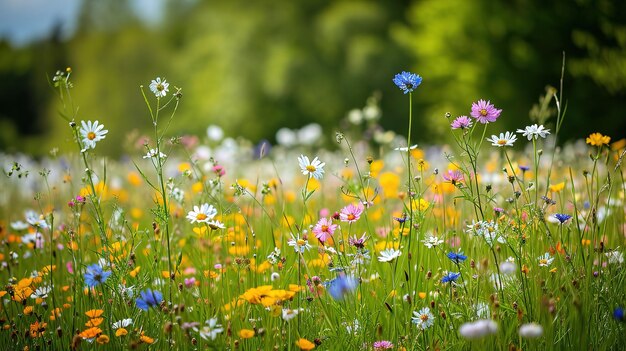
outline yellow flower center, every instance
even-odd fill
[[[164,86],[161,84],[157,84],[156,88],[158,91],[162,91],[164,90]]]
[[[540,265],[547,265],[547,260],[545,259],[540,259],[539,262]]]
[[[303,246],[305,245],[305,241],[302,239],[298,239],[297,241],[297,245],[299,246]]]
[[[487,115],[487,111],[486,109],[482,109],[481,108],[480,113],[482,116],[486,116]]]
[[[507,141],[508,140],[503,139],[499,139],[497,142],[497,144],[502,145],[506,145]]]
[[[199,221],[200,221],[204,220],[208,218],[206,214],[202,213],[200,213],[196,215],[196,219]]]
[[[350,220],[354,220],[356,217],[352,214],[348,214],[347,219]]]
[[[311,173],[316,171],[316,167],[312,165],[307,165],[306,168],[307,171],[311,172]]]
[[[326,225],[322,225],[321,229],[323,232],[327,232],[329,231],[329,227]]]
[[[94,132],[90,132],[87,134],[87,138],[90,140],[94,140],[96,138],[96,134]]]
[[[429,319],[428,315],[423,314],[423,315],[420,316],[420,319],[423,321],[421,322],[425,322]]]

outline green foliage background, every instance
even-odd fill
[[[110,131],[102,151],[113,156],[122,154],[130,132],[150,128],[139,88],[157,76],[165,77],[172,84],[183,88],[183,104],[171,129],[172,133],[203,135],[208,124],[218,124],[233,136],[242,136],[255,141],[272,138],[279,127],[295,128],[314,121],[320,123],[330,138],[349,108],[362,107],[374,90],[382,93],[383,126],[405,133],[406,100],[390,80],[401,70],[412,70],[425,78],[415,97],[416,119],[414,134],[420,143],[439,141],[448,124],[443,113],[468,114],[471,102],[484,97],[504,109],[502,123],[490,133],[522,127],[530,123],[528,112],[548,85],[559,87],[563,51],[566,55],[564,94],[568,109],[563,131],[566,138],[580,138],[598,130],[617,139],[624,136],[626,128],[626,29],[626,2],[603,0],[552,1],[526,0],[502,1],[479,0],[363,1],[241,1],[167,1],[164,19],[157,25],[147,25],[134,16],[126,0],[84,0],[76,34],[65,42],[52,32],[50,38],[19,49],[1,41],[0,47],[0,150],[44,154],[54,147],[65,148],[71,132],[57,113],[59,106],[45,80],[58,69],[71,66],[76,87],[74,98],[80,107],[79,119],[99,119]]]

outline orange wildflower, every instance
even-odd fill
[[[311,350],[315,348],[315,344],[307,339],[301,338],[300,339],[296,341],[296,346],[300,348],[301,350],[305,350],[306,351]]]
[[[239,331],[239,336],[244,339],[247,339],[252,337],[255,335],[255,331],[250,329],[243,329]]]
[[[100,309],[93,309],[86,312],[85,313],[86,316],[90,318],[95,318],[100,317],[103,313],[104,311]]]

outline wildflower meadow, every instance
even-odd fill
[[[146,105],[142,118],[153,132],[136,140],[134,152],[115,160],[101,155],[110,135],[127,131],[108,129],[106,116],[83,116],[75,98],[71,67],[52,75],[48,82],[63,104],[58,116],[68,123],[65,138],[74,151],[35,159],[24,155],[0,155],[4,172],[0,179],[0,280],[0,349],[15,350],[514,350],[622,350],[626,342],[626,277],[624,262],[626,227],[624,160],[626,140],[624,135],[583,134],[577,142],[559,143],[559,130],[568,120],[563,88],[549,90],[535,119],[520,118],[524,112],[503,110],[487,96],[467,103],[467,109],[446,114],[450,138],[440,144],[422,145],[412,122],[421,116],[412,103],[429,92],[428,77],[405,71],[388,78],[405,100],[406,136],[390,135],[377,124],[383,113],[373,98],[365,108],[352,111],[332,132],[312,125],[297,131],[281,129],[276,146],[267,142],[257,145],[236,136],[226,136],[218,126],[210,126],[204,138],[172,135],[169,127],[177,123],[177,111],[185,108],[184,87],[177,87],[174,76],[137,83],[137,103]],[[335,140],[322,148],[306,141],[321,135]],[[520,121],[517,130],[501,130],[501,119]]]

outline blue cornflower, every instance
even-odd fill
[[[557,213],[553,216],[562,224],[571,218],[573,217],[570,215]]]
[[[403,71],[402,73],[398,74],[394,77],[393,81],[400,89],[404,91],[404,94],[411,92],[421,84],[422,79],[419,75],[412,73]]]
[[[358,282],[355,278],[348,276],[342,274],[337,277],[329,282],[325,283],[327,289],[330,295],[336,300],[341,300],[348,294],[355,290],[357,286]]]
[[[158,291],[152,291],[151,289],[147,289],[144,291],[140,292],[141,297],[136,299],[136,303],[137,307],[145,311],[148,311],[150,307],[154,307],[159,305],[163,300],[163,295]]]
[[[449,252],[446,256],[456,264],[458,264],[466,260],[468,258],[461,252],[457,253],[453,252]]]
[[[626,319],[624,313],[624,309],[621,307],[617,307],[614,309],[613,316],[616,320],[624,322]]]
[[[91,288],[105,282],[112,272],[110,271],[104,271],[100,265],[96,264],[91,264],[93,265],[88,266],[84,275],[84,279],[87,286]]]
[[[450,272],[442,278],[441,281],[443,283],[453,282],[456,281],[461,274],[460,273]]]
[[[523,172],[525,172],[531,169],[530,168],[529,166],[522,165],[517,166],[519,167],[519,169]]]
[[[398,223],[402,224],[406,222],[407,221],[407,217],[405,216],[401,217],[394,217],[392,218],[398,222]]]

